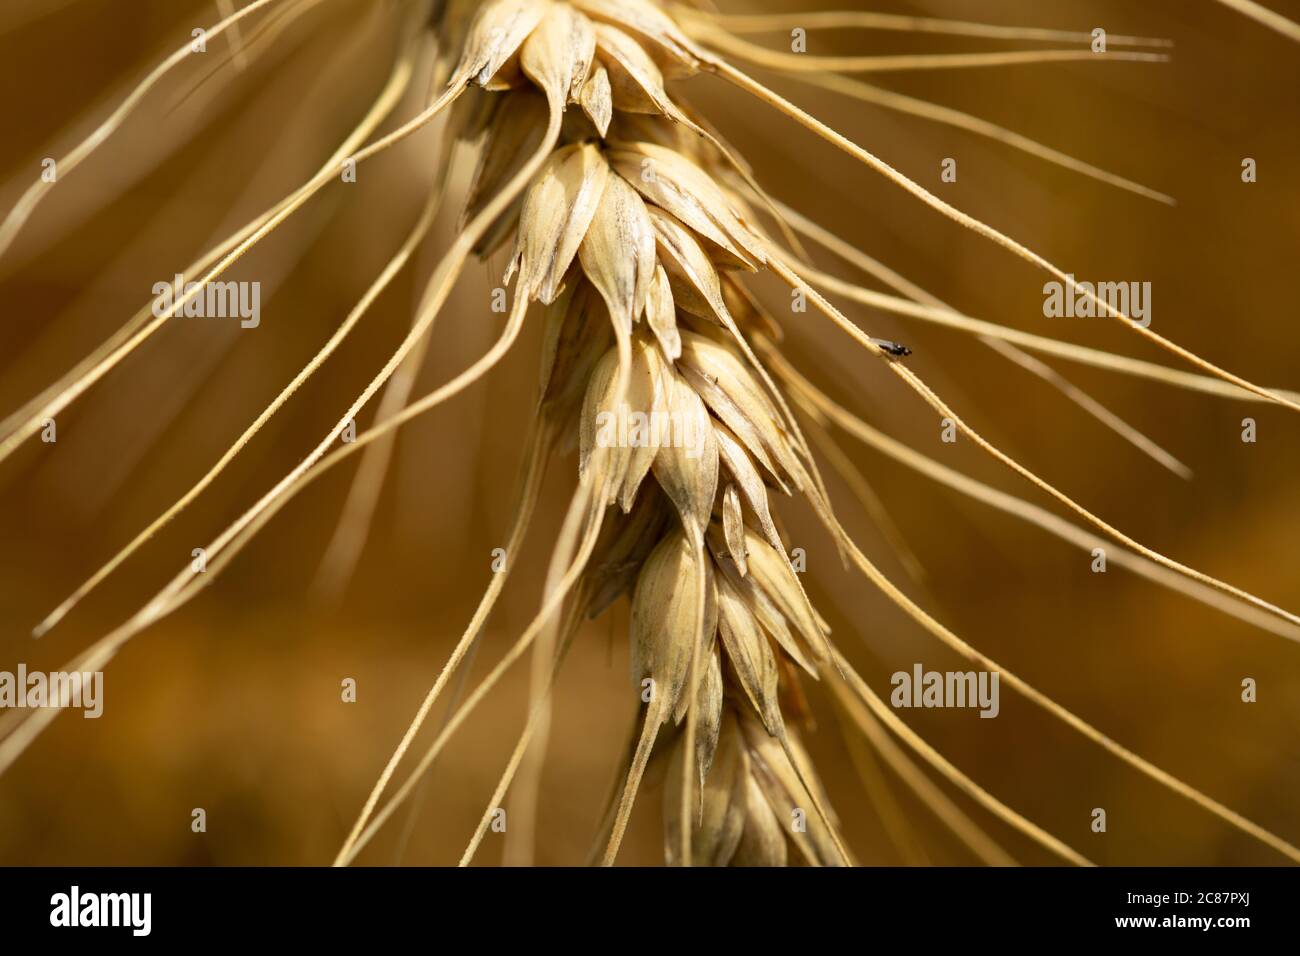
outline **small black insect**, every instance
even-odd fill
[[[876,339],[872,339],[873,343],[879,348],[891,355],[897,357],[904,357],[913,354],[910,348],[902,344],[886,340]]]

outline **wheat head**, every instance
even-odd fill
[[[424,772],[508,667],[531,654],[528,721],[462,863],[470,861],[509,789],[519,810],[507,841],[506,862],[530,862],[533,814],[555,676],[581,622],[628,598],[631,689],[640,699],[639,721],[600,828],[594,859],[613,865],[650,767],[662,770],[664,860],[681,865],[847,865],[855,862],[801,735],[808,724],[807,684],[821,682],[851,721],[984,860],[1001,863],[1009,857],[931,784],[887,734],[994,815],[1068,862],[1087,865],[1087,857],[987,792],[911,731],[853,671],[802,585],[779,509],[800,498],[823,523],[846,560],[931,634],[1118,759],[1294,861],[1300,850],[1121,745],[972,647],[924,611],[869,561],[838,522],[808,436],[838,463],[826,429],[833,424],[932,476],[1086,548],[1101,537],[1119,543],[1118,559],[1154,580],[1295,641],[1298,616],[1148,548],[1079,504],[988,442],[907,366],[908,347],[872,337],[845,318],[827,292],[957,328],[1050,379],[1055,375],[1019,347],[1213,394],[1300,408],[1295,393],[1256,385],[1150,332],[1098,299],[1098,310],[1199,369],[1193,374],[1009,330],[956,313],[767,196],[745,162],[677,92],[692,76],[710,72],[811,130],[931,207],[1057,277],[1065,274],[1039,254],[951,206],[735,67],[722,53],[819,75],[821,85],[970,129],[1160,202],[1170,198],[954,111],[939,112],[837,76],[838,71],[981,66],[1080,58],[1077,51],[1032,51],[970,59],[850,58],[784,60],[732,35],[762,25],[650,0],[430,0],[410,5],[410,37],[374,110],[317,176],[194,264],[204,285],[215,278],[339,175],[435,121],[446,121],[441,166],[456,143],[478,154],[455,241],[430,278],[406,338],[325,439],[208,548],[208,574],[179,574],[135,615],[76,659],[78,670],[103,666],[130,639],[194,598],[300,489],[357,452],[377,456],[371,480],[383,480],[382,450],[399,427],[478,382],[516,344],[534,306],[544,331],[538,386],[507,553],[514,554],[528,529],[547,462],[577,450],[576,486],[545,576],[543,607],[517,642],[445,722],[412,771],[384,799],[419,730],[474,650],[509,576],[499,573],[358,815],[335,861],[349,864],[412,795]],[[780,325],[751,284],[763,272],[810,303],[989,455],[1075,512],[1087,531],[897,447],[815,388],[782,354]],[[505,251],[512,300],[500,338],[478,362],[430,395],[409,402],[411,380],[434,322],[467,261]],[[37,628],[42,634],[205,489],[294,390],[326,360],[424,238],[444,197],[444,174],[402,250],[332,339],[204,478]],[[144,313],[69,376],[8,419],[0,431],[0,459],[32,435],[42,418],[74,401],[184,305],[189,295],[152,320]],[[431,39],[435,85],[421,113],[362,149],[414,75],[411,62]],[[800,234],[883,278],[913,302],[865,290],[813,268]],[[1070,41],[1078,35],[862,15],[857,26]],[[1177,474],[1182,463],[1060,380],[1066,394]],[[0,747],[1,772],[52,718],[8,722]],[[383,388],[385,414],[353,443],[337,444],[348,423]],[[47,189],[28,194],[0,226],[2,255]],[[238,23],[273,1],[259,0],[221,21],[238,43]],[[96,135],[109,136],[135,102],[128,101]],[[183,57],[179,54],[150,75],[139,96]],[[83,163],[99,142],[86,141],[67,166]],[[1116,36],[1115,43],[1162,46],[1164,41]],[[335,553],[346,568],[350,538]],[[1124,54],[1152,62],[1165,54]]]

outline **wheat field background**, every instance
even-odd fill
[[[403,430],[358,574],[341,596],[310,591],[354,470],[342,467],[289,506],[204,596],[135,639],[107,669],[103,719],[64,715],[0,780],[0,864],[327,864],[422,696],[470,617],[508,523],[510,497],[536,376],[539,331],[533,322],[502,368],[461,397]],[[1172,38],[1171,63],[1075,63],[877,75],[872,82],[979,115],[1177,198],[1173,208],[1121,191],[960,131],[774,78],[776,87],[956,206],[1024,241],[1081,278],[1152,282],[1152,328],[1257,383],[1300,388],[1300,47],[1213,2],[1181,0],[880,0],[871,10]],[[176,324],[60,416],[57,445],[30,443],[0,467],[0,669],[54,669],[130,613],[322,437],[404,335],[419,287],[455,224],[452,200],[435,236],[325,369],[263,431],[218,483],[49,636],[33,642],[32,626],[200,476],[333,330],[407,233],[429,184],[437,134],[425,131],[370,166],[356,185],[328,190],[231,274],[263,283],[262,326]],[[1089,555],[844,441],[926,573],[918,585],[839,479],[828,477],[833,503],[869,553],[957,633],[1126,745],[1295,844],[1300,832],[1300,648],[1118,569],[1092,574]],[[95,158],[56,190],[0,265],[0,415],[35,395],[147,301],[150,288],[311,174],[372,100],[390,68],[391,31],[367,2],[322,2],[245,71],[211,73],[226,46],[178,72]],[[964,335],[854,307],[850,314],[874,334],[907,343],[913,366],[992,440],[1144,543],[1288,608],[1300,606],[1300,419],[1281,407],[1223,400],[1062,363],[1055,367],[1191,466],[1193,480],[1175,478],[1036,379]],[[1044,319],[1042,276],[715,80],[699,77],[685,86],[777,196],[970,315],[1160,362],[1167,358],[1102,319]],[[1130,770],[1006,691],[998,721],[950,711],[904,713],[910,724],[988,789],[1101,864],[1278,864],[1282,858]],[[0,205],[7,210],[39,167],[199,25],[217,20],[216,4],[183,0],[79,0],[22,23],[23,0],[0,18]],[[581,864],[636,710],[621,604],[582,632],[560,679],[540,806],[537,863]],[[524,718],[528,677],[517,667],[437,762],[408,827],[404,813],[362,855],[360,863],[453,864],[477,822]],[[933,414],[811,312],[785,320],[787,354],[819,384],[889,434],[984,481],[1052,506],[969,446],[943,444]],[[791,537],[808,552],[809,589],[845,652],[878,690],[914,662],[949,670],[958,660],[847,571],[805,507],[787,510]],[[976,861],[891,777],[907,835],[870,807],[824,695],[813,692],[809,747],[860,862],[897,864],[909,839],[936,865]],[[480,676],[530,620],[576,466],[571,456],[552,466],[534,531],[474,668]],[[505,263],[471,267],[437,326],[417,394],[447,379],[484,351],[496,333],[480,307]],[[996,42],[838,30],[810,34],[815,53],[936,52],[1000,48]],[[652,780],[635,813],[621,862],[662,863],[659,791]],[[1052,857],[963,801],[1018,860],[1045,865]],[[725,8],[792,12],[826,5],[770,0]],[[1108,808],[1108,833],[1089,832],[1091,808]],[[940,161],[957,159],[958,182],[940,183]],[[1258,183],[1241,182],[1242,158],[1258,160]],[[1258,703],[1240,702],[1244,677],[1258,680]],[[1245,415],[1258,421],[1258,442],[1240,441]],[[342,679],[357,680],[357,703],[340,701]],[[1300,3],[1270,0],[1273,9],[1300,20]],[[190,832],[195,807],[207,810],[207,833]],[[491,835],[477,862],[499,861]]]

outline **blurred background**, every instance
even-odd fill
[[[355,472],[355,458],[299,495],[199,599],[139,635],[107,667],[103,718],[62,715],[0,780],[0,864],[327,864],[473,611],[507,531],[540,345],[536,323],[488,379],[403,429],[355,578],[335,596],[311,589]],[[1172,63],[1091,62],[872,75],[870,82],[971,113],[1177,198],[1173,207],[1116,189],[976,135],[756,72],[792,98],[948,201],[1025,243],[1081,279],[1152,282],[1152,329],[1261,385],[1299,388],[1300,46],[1209,0],[883,0],[828,6],[1173,39]],[[212,488],[48,636],[34,642],[30,628],[196,481],[326,340],[408,234],[432,181],[440,133],[432,128],[360,167],[357,184],[330,186],[226,275],[262,284],[262,323],[173,321],[57,418],[57,444],[30,441],[0,467],[0,670],[55,670],[131,614],[318,443],[402,339],[424,282],[454,230],[467,175],[459,171],[435,232],[332,359],[262,431]],[[1094,575],[1090,554],[943,487],[845,438],[840,442],[878,493],[925,574],[913,581],[886,537],[827,468],[832,501],[867,553],[953,631],[1120,742],[1294,844],[1300,839],[1300,647],[1114,567]],[[151,299],[151,289],[310,177],[367,110],[393,66],[400,3],[327,0],[312,5],[237,69],[224,36],[170,74],[109,143],[53,190],[0,263],[0,415],[8,415],[66,372]],[[1044,383],[964,334],[843,305],[864,328],[912,347],[909,364],[989,439],[1144,544],[1292,610],[1300,605],[1300,418],[1281,407],[1219,399],[1059,361],[1053,367],[1190,466],[1190,482],[1166,471]],[[956,226],[791,123],[708,77],[675,87],[732,140],[774,194],[969,315],[1167,364],[1176,363],[1112,321],[1042,318],[1044,274]],[[903,712],[905,720],[992,793],[1100,864],[1279,864],[1283,858],[1139,775],[1004,688],[997,721],[954,710]],[[155,64],[218,16],[217,3],[179,0],[15,0],[0,11],[0,207],[8,211],[48,156],[61,156],[95,127]],[[635,713],[622,603],[582,631],[560,679],[538,819],[538,863],[582,864]],[[451,864],[460,857],[523,725],[528,673],[517,666],[451,743],[416,800],[363,853],[366,864]],[[881,429],[949,465],[1051,509],[1050,501],[963,441],[944,445],[932,411],[812,311],[786,320],[788,355],[828,392]],[[808,552],[807,586],[844,652],[883,696],[896,669],[959,669],[959,660],[848,571],[802,504],[779,503],[793,541]],[[807,743],[862,863],[900,863],[906,836],[880,820],[855,773],[827,695],[813,686]],[[530,621],[576,467],[572,456],[553,464],[534,526],[473,669],[475,683]],[[415,395],[446,381],[489,347],[502,320],[483,307],[505,260],[472,265],[437,323]],[[810,31],[809,53],[957,52],[1043,45],[871,31]],[[893,776],[888,781],[911,838],[936,865],[976,861]],[[643,790],[621,862],[662,863],[660,791]],[[938,781],[1015,858],[1034,865],[1056,861]],[[794,11],[827,3],[725,0],[727,11]],[[429,80],[420,73],[395,116],[413,115]],[[501,837],[489,834],[477,862],[498,862]],[[1107,833],[1090,832],[1092,808],[1108,809]],[[1243,678],[1258,681],[1258,703],[1241,703]],[[1241,182],[1242,158],[1257,160],[1258,183]],[[942,159],[957,159],[957,182],[940,182]],[[1276,11],[1300,20],[1295,0],[1268,0]],[[1241,442],[1244,416],[1257,420],[1258,441]],[[202,807],[208,832],[191,832],[191,810]],[[340,700],[345,678],[357,681],[356,703]],[[786,50],[786,34],[750,38]]]

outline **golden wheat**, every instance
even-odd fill
[[[663,764],[665,860],[686,865],[844,865],[853,863],[825,789],[801,739],[804,681],[825,682],[851,721],[982,859],[1011,860],[917,770],[913,755],[1007,823],[1070,863],[1087,864],[1087,857],[988,793],[910,730],[852,670],[806,592],[783,535],[778,504],[801,497],[820,518],[848,562],[929,632],[1094,744],[1179,795],[1296,861],[1297,848],[1149,762],[985,656],[921,609],[867,559],[838,521],[794,405],[829,456],[831,423],[930,475],[1087,548],[1102,538],[909,452],[836,405],[783,359],[775,318],[746,283],[761,271],[801,294],[978,446],[1125,548],[1115,559],[1160,582],[1295,641],[1298,616],[1146,547],[987,442],[906,365],[907,347],[873,338],[844,317],[822,291],[971,333],[1049,380],[1131,442],[1180,475],[1187,467],[1019,348],[1234,398],[1300,408],[1295,392],[1262,388],[1150,332],[1098,299],[1098,310],[1201,370],[1190,373],[1016,331],[960,314],[905,283],[894,284],[913,302],[867,291],[812,266],[795,236],[802,234],[870,272],[878,264],[759,190],[745,163],[668,84],[710,72],[828,140],[928,205],[1057,277],[1066,274],[1029,248],[959,211],[735,67],[723,54],[784,70],[809,72],[952,68],[1085,58],[1078,50],[925,57],[804,57],[773,53],[734,34],[786,26],[788,20],[730,18],[644,0],[452,0],[425,8],[372,113],[313,178],[190,267],[209,283],[338,176],[340,165],[364,161],[435,121],[444,125],[440,168],[456,142],[479,153],[459,233],[432,276],[402,345],[309,455],[206,548],[207,574],[180,573],[133,617],[77,658],[76,669],[101,668],[128,640],[194,598],[295,494],[337,464],[363,449],[377,465],[356,488],[359,531],[340,531],[329,568],[350,565],[396,429],[475,383],[515,344],[535,302],[545,329],[538,396],[506,551],[513,555],[528,530],[547,460],[577,447],[577,485],[553,551],[538,617],[443,726],[411,771],[384,800],[420,729],[477,643],[508,578],[499,573],[363,806],[335,862],[351,863],[412,792],[435,757],[512,664],[532,653],[528,721],[462,862],[470,861],[506,791],[515,793],[506,862],[529,863],[554,678],[580,623],[628,597],[632,682],[642,704],[640,722],[601,828],[597,856],[614,863],[649,766]],[[513,300],[502,336],[475,365],[428,396],[407,402],[429,332],[466,262],[508,247]],[[48,630],[201,493],[352,330],[423,239],[443,199],[444,172],[406,242],[335,334],[203,478],[41,623]],[[4,423],[0,459],[93,385],[185,304],[151,320],[143,311],[101,349]],[[974,130],[1159,202],[1170,197],[989,125],[835,76],[818,75],[817,84]],[[1075,43],[1080,35],[872,15],[826,15],[825,24]],[[437,89],[417,116],[360,150],[410,81],[419,41],[433,28]],[[161,65],[98,131],[64,160],[65,172],[81,164],[185,53],[180,51]],[[0,767],[6,769],[52,717],[7,722]],[[0,225],[0,255],[10,245],[48,188],[37,184]],[[348,423],[384,387],[380,423],[348,445],[336,444]],[[238,39],[238,23],[274,0],[257,0],[210,30]],[[1115,36],[1115,44],[1164,46],[1163,40]],[[1109,58],[1158,61],[1166,54],[1122,53]],[[235,66],[253,52],[240,42]]]

